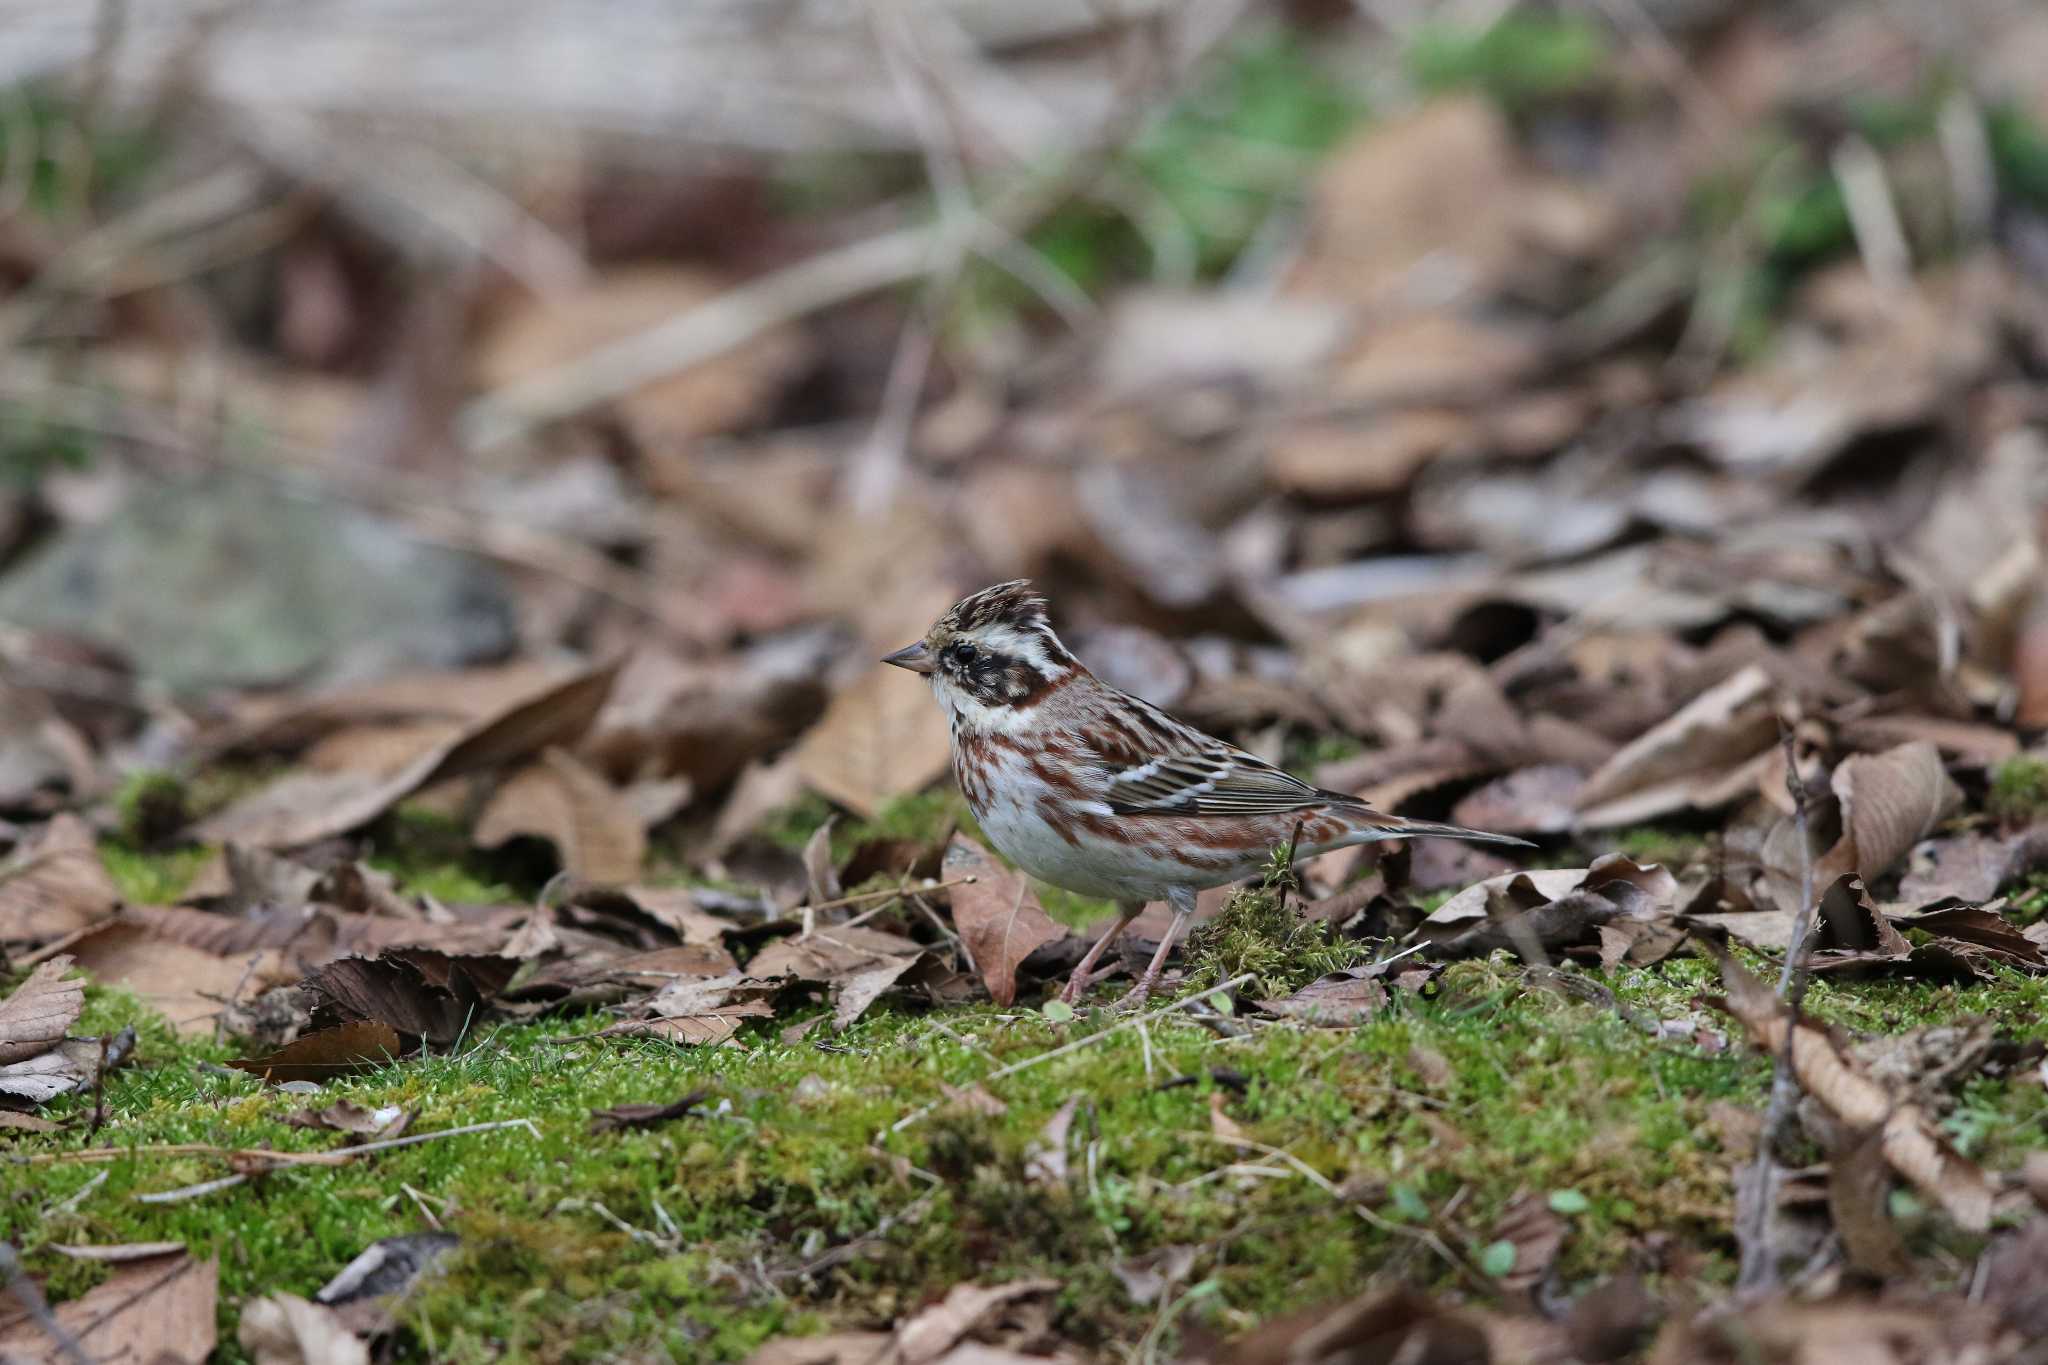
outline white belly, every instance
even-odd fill
[[[1198,888],[1226,884],[1257,872],[1265,860],[1263,849],[1230,867],[1198,869],[1171,855],[1168,847],[1110,840],[1095,832],[1070,824],[1071,838],[1046,820],[1037,803],[1048,789],[1019,762],[1005,762],[988,783],[987,799],[975,812],[982,830],[997,850],[1035,878],[1079,894],[1117,900],[1148,901],[1164,900],[1169,888],[1181,886]],[[1077,813],[1110,817],[1108,804],[1092,800]]]

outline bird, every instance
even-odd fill
[[[1095,966],[1149,902],[1164,901],[1172,911],[1170,926],[1123,1006],[1143,1006],[1195,908],[1197,891],[1241,880],[1263,869],[1273,850],[1292,843],[1298,858],[1374,841],[1428,836],[1531,847],[1516,837],[1378,812],[1359,797],[1313,785],[1096,678],[1060,640],[1050,624],[1046,600],[1023,578],[989,586],[958,601],[921,638],[880,661],[924,676],[949,722],[951,763],[958,785],[983,833],[998,851],[1029,875],[1058,888],[1115,901],[1118,917],[1088,949],[1060,994],[1070,1005],[1087,989]]]

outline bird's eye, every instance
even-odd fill
[[[974,645],[962,642],[952,645],[946,652],[953,664],[962,667],[971,664],[978,654],[978,650]]]

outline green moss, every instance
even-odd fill
[[[1249,973],[1254,979],[1244,989],[1254,996],[1269,998],[1286,994],[1322,976],[1349,966],[1365,954],[1363,944],[1335,937],[1326,924],[1304,920],[1285,891],[1289,880],[1286,866],[1278,854],[1260,887],[1241,889],[1230,897],[1221,913],[1192,931],[1187,947],[1189,981],[1208,985]]]
[[[122,837],[135,846],[146,848],[159,844],[180,830],[189,821],[189,802],[184,783],[176,775],[154,771],[132,773],[123,783],[113,799]]]
[[[2020,925],[2031,925],[2048,916],[2048,872],[2028,873],[2019,886],[2011,891],[2007,916]]]
[[[1656,1040],[1616,1012],[1525,988],[1519,968],[1492,961],[1452,964],[1429,999],[1410,998],[1353,1030],[1267,1026],[1225,1043],[1177,1015],[1113,1034],[1048,1063],[986,1084],[1004,1113],[954,1110],[939,1085],[965,1086],[1075,1038],[1075,1030],[991,1007],[947,1009],[943,1021],[882,1007],[843,1034],[785,1046],[776,1020],[743,1034],[735,1048],[562,1044],[602,1022],[591,1016],[484,1027],[462,1055],[421,1058],[326,1086],[320,1099],[416,1108],[415,1133],[514,1117],[535,1125],[426,1143],[341,1167],[288,1169],[196,1201],[144,1206],[132,1197],[220,1175],[217,1161],[140,1154],[110,1163],[0,1164],[0,1228],[61,1299],[96,1277],[49,1250],[53,1243],[179,1239],[222,1260],[223,1359],[240,1360],[232,1332],[239,1303],[255,1292],[312,1292],[370,1240],[423,1226],[418,1197],[466,1241],[462,1252],[403,1309],[411,1356],[456,1361],[515,1358],[735,1360],[774,1334],[889,1322],[962,1282],[1044,1274],[1059,1280],[1053,1330],[1104,1357],[1128,1349],[1152,1327],[1158,1308],[1131,1304],[1109,1266],[1171,1246],[1203,1247],[1184,1324],[1227,1334],[1274,1314],[1349,1295],[1410,1246],[1303,1179],[1231,1176],[1244,1154],[1209,1137],[1212,1094],[1248,1136],[1286,1149],[1384,1219],[1427,1218],[1450,1244],[1478,1256],[1502,1207],[1519,1189],[1576,1193],[1561,1271],[1569,1288],[1618,1269],[1653,1232],[1701,1249],[1710,1283],[1730,1274],[1728,1167],[1707,1112],[1715,1101],[1760,1102],[1769,1063],[1741,1044],[1720,1052]],[[197,1067],[230,1054],[226,1044],[176,1039],[124,993],[92,988],[83,1030],[143,1021],[137,1064],[109,1078],[104,1143],[331,1148],[335,1138],[282,1122],[308,1100]],[[1851,1028],[1888,1030],[1988,1011],[2025,1037],[2048,1035],[2048,982],[2011,976],[1985,987],[1817,980],[1808,1001],[1820,1017]],[[2040,1142],[2048,1101],[2038,1088],[1987,1080],[1967,1087],[1947,1130],[1981,1160],[2005,1168]],[[1696,1015],[1713,966],[1682,959],[1602,978],[1629,1010],[1657,1019]],[[704,1089],[722,1111],[646,1130],[589,1134],[590,1109]],[[1047,1119],[1078,1096],[1067,1184],[1029,1180],[1026,1163]],[[1433,1257],[1403,1259],[1404,1280],[1461,1293],[1460,1277]],[[77,1125],[56,1136],[16,1135],[10,1154],[59,1153],[83,1141]],[[1423,1046],[1445,1059],[1449,1078],[1420,1076],[1409,1058]],[[51,1113],[78,1120],[91,1106],[87,1097],[58,1100]],[[860,1253],[805,1273],[827,1251],[858,1242]],[[104,1171],[71,1211],[47,1212]],[[1285,931],[1267,904],[1260,939]],[[623,1233],[596,1205],[644,1235]]]
[[[1612,48],[1607,29],[1583,15],[1512,11],[1482,31],[1430,22],[1420,27],[1408,51],[1408,64],[1418,84],[1431,91],[1467,87],[1478,89],[1512,112],[1546,101],[1594,92],[1611,68]]]
[[[122,840],[106,840],[100,844],[100,858],[125,901],[132,904],[159,905],[174,903],[213,854],[209,848],[193,846],[146,852]]]
[[[1611,848],[1639,863],[1660,863],[1676,871],[1705,858],[1710,847],[1708,837],[1696,830],[1650,825],[1622,830],[1612,836]]]
[[[2006,760],[1994,771],[1986,803],[1987,812],[2005,823],[2019,825],[2048,817],[2048,760],[2029,754],[2022,754]]]

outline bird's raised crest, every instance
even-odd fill
[[[1025,627],[1047,625],[1047,604],[1028,579],[1016,579],[987,587],[959,601],[942,617],[939,625],[950,632],[967,633],[999,625]]]

